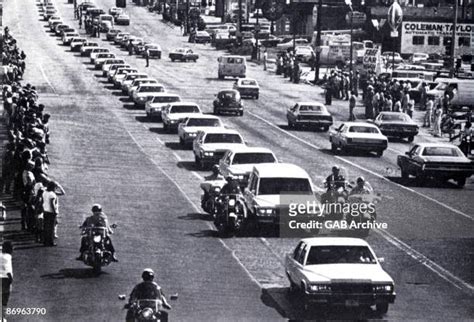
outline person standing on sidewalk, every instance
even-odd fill
[[[426,105],[426,111],[425,113],[423,127],[431,127],[431,121],[434,104],[433,99],[430,97],[427,102]]]
[[[145,57],[146,63],[146,67],[149,67],[149,61],[150,55],[149,48],[146,48],[145,51]]]
[[[268,54],[266,49],[265,47],[263,54],[263,70],[266,71],[267,69],[267,64]]]
[[[433,135],[436,137],[441,137],[442,133],[441,132],[441,123],[443,112],[443,107],[440,105],[438,105],[435,111],[434,116],[434,120]]]
[[[5,310],[8,305],[10,294],[12,290],[13,275],[12,260],[13,246],[10,241],[4,241],[2,245],[2,252],[0,255],[0,273],[2,293],[2,310]],[[2,316],[5,316],[4,311],[2,311]]]
[[[348,121],[355,121],[354,109],[356,105],[356,98],[355,93],[353,90],[349,99],[349,117]]]

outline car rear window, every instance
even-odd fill
[[[256,81],[252,80],[242,80],[241,83],[243,85],[256,85]]]
[[[303,105],[300,107],[300,111],[309,111],[320,112],[322,111],[322,107],[321,106],[311,105]]]
[[[461,155],[458,149],[453,147],[425,147],[425,148],[422,154],[424,156],[443,156],[456,157],[461,156]]]
[[[376,264],[376,260],[367,246],[312,246],[310,250],[306,261],[306,265],[335,264]]]
[[[193,105],[175,105],[177,106],[172,106],[169,113],[199,113],[199,109],[197,106]]]
[[[359,126],[352,126],[349,128],[349,132],[354,133],[379,133],[377,129],[373,127]]]
[[[218,96],[221,99],[234,99],[236,96],[236,92],[232,91],[227,91],[223,92],[220,92]]]
[[[207,127],[216,127],[220,126],[220,124],[219,120],[215,119],[190,119],[187,123],[186,125],[188,126]]]
[[[311,194],[312,192],[311,186],[309,180],[305,178],[261,178],[259,186],[259,195],[273,195],[285,193],[298,193]]]
[[[241,137],[237,134],[217,133],[209,133],[211,134],[207,134],[205,138],[204,143],[243,143]]]
[[[179,102],[180,100],[181,99],[177,96],[157,96],[156,98],[155,96],[152,102],[155,103],[166,103]]]
[[[404,114],[382,114],[381,119],[384,121],[406,121],[408,120],[408,116]]]
[[[160,86],[141,86],[139,92],[164,92],[164,87]]]
[[[249,164],[268,163],[275,163],[276,161],[272,153],[254,153],[250,152],[248,153],[238,153],[234,156],[232,164]]]

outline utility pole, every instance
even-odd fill
[[[320,64],[321,42],[321,30],[322,4],[322,0],[319,0],[317,10],[317,17],[316,28],[317,32],[316,39],[316,50],[315,63],[314,61],[315,67],[315,73],[314,84],[316,84],[319,80]]]
[[[452,33],[451,49],[450,66],[450,77],[453,78],[455,73],[455,68],[456,54],[455,56],[456,34],[457,24],[458,12],[459,8],[458,7],[458,0],[455,0],[454,15]]]
[[[189,0],[186,0],[185,15],[185,21],[184,32],[183,36],[184,36],[188,35],[190,27],[189,24]]]
[[[238,24],[238,28],[239,32],[242,32],[242,1],[244,0],[239,0],[238,4],[239,8]]]

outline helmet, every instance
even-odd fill
[[[227,182],[232,182],[230,181],[234,180],[234,177],[231,175],[230,175],[226,177]]]
[[[332,172],[339,171],[340,170],[339,166],[335,165],[332,167]]]
[[[359,183],[365,183],[365,178],[361,176],[357,178],[356,182]]]
[[[102,208],[100,204],[95,204],[91,207],[93,208],[91,209],[93,213],[97,212],[101,212],[102,210]]]
[[[150,268],[145,268],[142,273],[142,279],[146,281],[148,281],[153,280],[154,276],[154,273],[152,269]]]

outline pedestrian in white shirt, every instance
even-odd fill
[[[64,189],[60,185],[53,181],[50,181],[47,185],[46,191],[43,192],[43,242],[45,246],[56,246],[56,243],[54,241],[56,232],[57,217],[59,213],[58,196],[65,194]]]
[[[10,295],[12,288],[13,276],[12,261],[12,257],[13,247],[11,241],[4,241],[2,245],[2,252],[0,255],[0,273],[2,292],[2,311],[7,307]],[[3,317],[6,314],[2,314]]]

